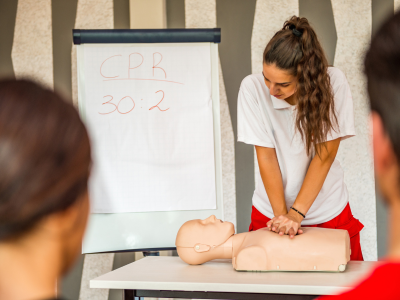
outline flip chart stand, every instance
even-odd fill
[[[79,68],[83,63],[84,44],[97,47],[104,43],[108,47],[114,44],[189,43],[211,43],[210,49],[211,53],[211,72],[213,113],[216,189],[217,209],[158,212],[100,214],[91,214],[83,246],[83,253],[151,252],[147,256],[162,250],[175,250],[174,243],[176,232],[185,221],[192,219],[202,219],[214,214],[219,218],[223,219],[222,165],[221,160],[221,143],[219,97],[218,54],[217,44],[221,42],[221,28],[213,28],[209,29],[125,29],[93,30],[73,29],[73,42],[77,46],[78,66],[78,91],[79,103],[81,107],[81,98],[84,98],[84,91],[85,81],[83,68]],[[147,229],[142,226],[146,222],[153,225]],[[151,228],[164,228],[160,231],[152,232]],[[132,244],[132,240],[141,242]],[[129,237],[124,236],[128,231]]]

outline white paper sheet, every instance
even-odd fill
[[[89,187],[92,213],[114,213],[216,209],[215,173],[211,84],[211,71],[210,44],[145,44],[147,45],[85,46],[84,59],[85,102],[84,106],[86,122],[92,143],[94,164]]]

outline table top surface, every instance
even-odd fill
[[[163,290],[225,292],[250,293],[302,294],[315,295],[326,295],[333,294],[350,289],[356,283],[371,272],[377,262],[350,261],[345,272],[341,273],[313,272],[239,272],[234,270],[230,260],[216,260],[200,265],[189,265],[185,263],[178,257],[147,257],[103,275],[90,281],[90,288],[126,289],[143,290]]]

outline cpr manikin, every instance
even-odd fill
[[[204,263],[211,260],[221,258],[231,258],[234,269],[240,271],[344,271],[350,258],[350,239],[347,230],[316,228],[302,228],[304,233],[292,239],[287,235],[282,236],[265,228],[255,231],[236,234],[232,223],[219,220],[214,215],[204,220],[192,220],[184,223],[177,234],[176,243],[177,251],[181,259],[187,263],[195,265]]]

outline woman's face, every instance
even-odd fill
[[[295,94],[296,90],[297,82],[297,78],[286,71],[278,68],[273,64],[267,64],[263,63],[263,71],[264,81],[266,85],[269,89],[271,95],[279,99],[286,100],[290,98]],[[287,101],[291,104],[291,101]]]

